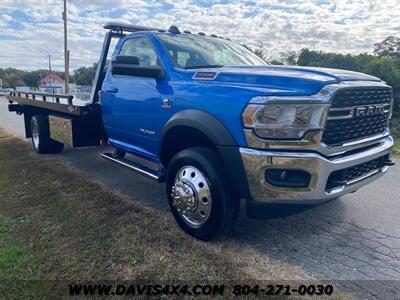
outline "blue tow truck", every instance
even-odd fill
[[[271,66],[244,47],[225,38],[201,33],[182,32],[174,25],[167,30],[117,23],[109,23],[104,26],[107,31],[100,57],[90,103],[79,103],[69,95],[15,92],[8,96],[10,110],[24,115],[26,137],[31,138],[35,150],[40,153],[61,153],[65,144],[75,147],[95,146],[103,142],[113,146],[116,152],[101,154],[104,158],[129,168],[156,181],[165,182],[168,201],[174,217],[183,230],[197,239],[208,240],[216,237],[234,224],[237,217],[241,201],[245,201],[248,217],[254,216],[260,208],[272,204],[313,204],[337,198],[347,193],[354,192],[384,174],[393,163],[391,159],[392,138],[388,132],[393,100],[391,87],[376,77],[344,70],[279,66]],[[117,40],[109,62],[107,57],[112,39]]]

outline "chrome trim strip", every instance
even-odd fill
[[[349,115],[336,117],[330,117],[328,116],[327,120],[340,120],[349,119],[353,118],[353,114],[351,112]]]
[[[374,175],[379,172],[382,172],[383,169],[379,169],[375,170],[365,175],[354,179],[349,181],[347,184],[347,185],[351,185],[363,180],[369,177]]]
[[[375,141],[382,138],[389,136],[389,131],[373,136],[365,138],[361,140],[357,140],[352,142],[348,142],[343,144],[342,147],[348,147],[361,144],[362,143],[370,142],[371,141]]]
[[[348,107],[346,108],[330,108],[328,114],[327,120],[333,120],[348,119],[352,118],[354,113],[354,107]],[[342,112],[343,110],[343,112],[348,111],[348,114],[344,116],[330,116],[329,114],[332,112]]]
[[[351,110],[352,110],[356,107],[346,107],[344,108],[332,108],[331,107],[330,112],[335,111]]]

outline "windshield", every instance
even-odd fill
[[[186,69],[201,68],[207,68],[229,66],[244,66],[267,65],[266,62],[244,47],[222,39],[209,37],[199,36],[188,34],[176,34],[159,33],[158,37],[168,53],[171,59],[177,67]]]

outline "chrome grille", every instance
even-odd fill
[[[339,90],[335,95],[332,101],[330,110],[322,138],[322,142],[329,146],[334,147],[340,146],[346,143],[384,133],[387,129],[389,124],[390,107],[392,99],[392,90],[388,87],[381,87],[369,88],[354,88]]]
[[[341,108],[361,106],[373,104],[390,104],[392,97],[392,89],[388,87],[380,87],[378,88],[355,88],[339,90],[335,95],[332,104],[331,108]]]

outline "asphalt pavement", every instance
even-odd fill
[[[252,247],[259,253],[280,261],[289,263],[300,268],[309,275],[322,280],[338,280],[342,286],[347,286],[351,289],[363,290],[362,294],[370,297],[400,299],[400,159],[394,159],[397,164],[389,170],[387,174],[368,186],[357,192],[305,210],[301,209],[294,214],[262,220],[249,220],[242,212],[234,230],[229,238]],[[72,149],[68,148],[61,154],[57,156],[73,167],[102,182],[111,189],[130,196],[134,200],[158,210],[169,212],[163,184],[159,184],[101,158],[100,154],[108,149],[106,147],[91,147],[93,148]],[[0,126],[24,138],[23,118],[7,111],[7,101],[0,97]]]

